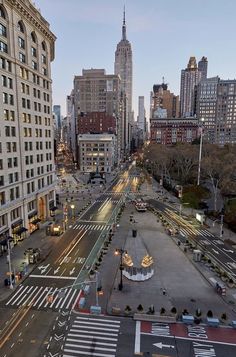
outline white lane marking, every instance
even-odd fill
[[[133,352],[137,353],[140,353],[140,337],[141,323],[140,321],[136,321],[135,336],[135,351]]]
[[[62,261],[59,265],[61,265],[63,263],[64,259],[68,257],[72,251],[73,249],[74,251],[74,249],[79,243],[86,233],[86,230],[79,238],[76,242],[67,253]]]
[[[56,296],[56,292],[57,294],[59,289],[57,287],[53,293],[54,298],[52,303],[51,303],[49,307],[52,308],[56,302],[58,297],[58,293]]]
[[[63,279],[67,280],[67,279],[71,280],[75,280],[77,279],[76,277],[64,276],[48,276],[44,275],[46,276],[36,275],[30,275],[30,277],[35,278],[40,278],[38,277],[42,278],[46,278],[57,279],[61,279],[65,280]]]
[[[68,303],[66,307],[66,309],[68,309],[73,299],[75,294],[76,294],[77,290],[75,289],[74,293],[73,293],[71,298]]]
[[[112,336],[116,337],[119,334],[115,333],[111,333],[105,332],[104,333],[99,331],[86,331],[83,329],[81,329],[77,327],[78,328],[72,328],[71,327],[70,332],[89,333],[87,334],[91,333],[95,335],[99,335]],[[77,326],[72,326],[75,327]]]
[[[79,293],[75,299],[71,310],[74,310],[75,307],[77,302],[80,298],[81,293],[82,295],[82,290],[80,290]]]
[[[68,336],[75,337],[89,338],[93,339],[94,338],[101,340],[114,341],[118,341],[118,337],[113,337],[115,338],[110,337],[94,336],[94,333],[90,334],[91,335],[81,334],[75,334],[69,333]],[[111,335],[117,336],[117,334],[108,334]],[[108,335],[106,334],[105,334],[103,335]],[[76,340],[78,340],[77,338]]]

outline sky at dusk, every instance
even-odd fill
[[[74,75],[82,75],[82,69],[97,68],[104,68],[107,74],[114,74],[114,55],[117,43],[121,40],[122,17],[124,4],[126,8],[127,39],[131,42],[133,54],[133,104],[136,120],[138,96],[144,95],[147,113],[149,114],[150,92],[154,83],[161,83],[164,75],[165,82],[169,83],[169,89],[179,95],[180,79],[180,70],[186,67],[190,56],[195,56],[198,60],[203,56],[208,57],[208,77],[218,75],[223,79],[236,79],[236,0],[138,0],[35,0],[36,7],[41,9],[41,13],[50,24],[50,29],[57,36],[56,47],[56,56],[52,66],[53,90],[53,104],[58,104],[62,106],[62,114],[66,116],[66,96],[72,91]]]

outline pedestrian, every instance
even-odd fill
[[[165,297],[166,294],[166,290],[164,288],[162,292]]]

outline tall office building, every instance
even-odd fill
[[[60,130],[62,126],[61,121],[62,121],[61,110],[61,106],[59,105],[53,105],[53,112],[55,117],[56,125],[57,128],[60,132]]]
[[[146,128],[146,119],[144,101],[144,96],[139,96],[138,99],[138,115],[137,120],[138,128],[141,129],[145,134]]]
[[[221,80],[218,76],[213,78],[209,78],[203,81],[197,86],[196,105],[196,114],[198,118],[204,118],[204,135],[207,141],[218,144],[222,146],[226,144],[236,144],[236,80]]]
[[[196,86],[195,91],[195,104],[194,113],[198,119],[204,118],[204,136],[207,141],[211,143],[215,142],[216,117],[217,99],[217,92],[218,84],[220,79],[217,75],[217,77],[209,78],[203,80]]]
[[[46,219],[55,208],[54,199],[55,171],[54,167],[53,144],[52,95],[51,82],[51,63],[54,59],[54,45],[56,38],[50,30],[49,24],[29,0],[2,0],[0,6],[0,72],[1,76],[0,113],[0,241],[0,249],[5,249],[7,237],[11,236],[15,244],[37,228],[40,220]]]
[[[150,109],[150,116],[151,118],[158,117],[163,117],[163,113],[167,113],[165,115],[166,118],[175,118],[179,117],[179,96],[177,96],[173,93],[171,93],[169,89],[167,84],[163,82],[162,84],[154,84],[153,86],[153,90],[151,93],[150,104],[151,102]]]
[[[180,113],[181,117],[189,117],[193,116],[194,112],[194,90],[196,85],[203,79],[207,78],[207,58],[202,56],[201,62],[200,60],[197,67],[196,57],[190,57],[187,68],[181,71],[181,75],[180,98]]]
[[[115,63],[114,68],[115,74],[120,76],[121,82],[120,90],[122,91],[122,95],[124,104],[123,127],[124,133],[123,133],[125,140],[125,145],[123,155],[128,154],[130,147],[130,139],[131,135],[130,131],[133,120],[132,105],[132,80],[133,76],[132,71],[133,64],[132,63],[132,50],[130,42],[127,40],[126,29],[125,12],[124,10],[123,18],[122,35],[122,39],[117,45],[115,53]]]
[[[106,74],[105,69],[91,69],[82,71],[82,76],[74,76],[74,103],[76,122],[76,134],[94,133],[110,133],[109,129],[112,125],[112,133],[116,133],[116,139],[115,162],[119,162],[123,146],[124,138],[123,139],[124,131],[122,125],[121,114],[120,79],[118,75],[112,74]],[[77,151],[77,161],[79,161],[79,157],[81,157]],[[116,123],[114,129],[114,118]],[[81,163],[78,164],[82,167]]]

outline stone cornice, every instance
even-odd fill
[[[29,0],[4,0],[11,6],[9,7],[15,8],[18,13],[22,15],[23,19],[27,19],[29,23],[31,23],[38,31],[42,33],[45,38],[50,42],[51,54],[51,62],[54,58],[54,44],[56,40],[56,36],[50,31],[49,27],[49,23],[44,19],[40,13],[33,5]]]

